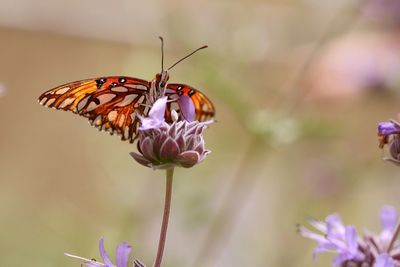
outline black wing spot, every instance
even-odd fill
[[[113,82],[109,85],[112,87],[116,87],[118,84],[115,82]]]
[[[118,82],[119,81],[121,83],[125,83],[127,80],[124,78],[119,78]]]
[[[96,80],[96,84],[98,89],[100,89],[103,84],[106,83],[107,79],[103,78]]]
[[[176,90],[177,91],[181,91],[183,88],[183,86],[179,86]]]
[[[191,96],[195,94],[195,91],[191,89],[188,93],[189,96]]]
[[[185,93],[183,91],[179,91],[176,93],[180,96],[181,96]]]
[[[100,100],[98,98],[94,98],[93,101],[93,103],[94,101],[96,105],[100,105]]]

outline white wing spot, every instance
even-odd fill
[[[39,103],[42,105],[44,105],[47,100],[47,99],[45,96]]]
[[[137,108],[138,108],[139,105],[143,103],[144,103],[145,97],[146,96],[142,95],[135,104],[134,107]]]
[[[125,116],[126,118],[125,114],[122,114],[119,119],[118,126],[121,127],[122,127],[123,124],[125,120]]]
[[[67,92],[70,88],[71,87],[66,87],[62,88],[56,91],[55,94],[63,94]]]
[[[83,109],[87,103],[90,97],[90,95],[87,96],[80,101],[77,106],[77,111],[79,111]]]
[[[59,108],[63,108],[69,105],[74,102],[75,98],[70,98],[72,97],[65,99],[59,106]]]
[[[126,95],[124,99],[120,102],[117,104],[116,105],[116,106],[121,107],[125,106],[129,104],[131,104],[131,103],[137,96],[137,94],[129,94],[131,95]]]
[[[95,126],[100,126],[102,123],[102,117],[103,116],[99,115],[95,118],[94,122]]]
[[[88,106],[86,111],[89,112],[95,109],[98,105],[94,102],[92,100]]]
[[[116,98],[116,95],[114,94],[102,94],[104,95],[100,95],[100,96],[96,98],[100,101],[100,104],[98,105],[102,105],[106,103],[111,101],[115,96]]]
[[[123,135],[125,139],[128,139],[129,137],[129,126],[126,126],[124,130],[124,135]]]
[[[46,104],[46,106],[50,106],[54,101],[55,103],[55,99],[53,98],[52,98],[48,100]]]
[[[99,106],[111,101],[116,95],[114,94],[105,94],[100,96],[96,98],[99,102],[98,106],[93,100],[92,100],[88,106],[86,111],[89,112],[93,110]]]
[[[118,115],[118,112],[114,110],[115,111],[112,111],[108,113],[108,117],[109,121],[114,121]]]
[[[111,89],[111,91],[118,92],[128,92],[128,89],[126,87],[118,86],[120,87],[115,87]]]

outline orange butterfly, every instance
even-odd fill
[[[135,78],[120,76],[114,76],[83,80],[65,84],[50,90],[42,94],[38,100],[40,104],[52,108],[71,111],[89,119],[90,124],[101,130],[108,132],[112,135],[115,133],[121,136],[121,140],[128,140],[132,143],[137,137],[138,127],[140,120],[140,116],[147,116],[152,104],[160,97],[164,95],[168,96],[168,102],[166,112],[166,120],[171,122],[171,111],[174,110],[185,118],[185,110],[187,105],[183,105],[182,99],[188,100],[193,110],[194,119],[200,121],[204,121],[211,118],[215,115],[215,109],[212,103],[204,94],[188,85],[182,84],[168,84],[169,75],[167,71],[163,70],[163,40],[160,36],[161,41],[162,59],[162,71],[156,75],[154,79],[150,81]],[[181,61],[190,56],[199,50],[208,47],[203,46],[183,58],[166,70],[169,70]]]

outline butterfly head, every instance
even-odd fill
[[[158,86],[158,88],[165,88],[166,85],[169,79],[169,75],[167,71],[163,71],[160,73],[156,74],[156,79],[155,77],[156,83]]]

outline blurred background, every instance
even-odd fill
[[[381,160],[383,153],[378,148],[376,130],[377,122],[397,117],[400,107],[400,3],[396,0],[358,0],[348,1],[308,0],[196,1],[74,0],[66,1],[0,0],[0,117],[3,122],[0,138],[0,266],[80,266],[80,261],[63,256],[64,251],[99,260],[98,239],[104,235],[107,250],[113,259],[116,244],[126,241],[134,247],[133,256],[151,267],[155,257],[164,198],[165,173],[141,167],[127,154],[137,147],[88,126],[87,120],[70,113],[46,109],[36,102],[41,93],[58,85],[82,79],[113,75],[125,75],[151,80],[160,69],[160,34],[165,40],[165,60],[168,65],[205,43],[210,46],[177,66],[170,73],[170,81],[189,84],[205,93],[216,105],[218,122],[206,131],[206,145],[213,152],[205,162],[191,169],[176,169],[171,217],[163,267],[279,266],[330,266],[331,255],[322,255],[312,262],[313,242],[296,235],[296,223],[305,224],[308,216],[324,219],[330,213],[339,212],[346,223],[376,231],[380,229],[378,215],[381,205],[388,204],[399,208],[400,168]]]

